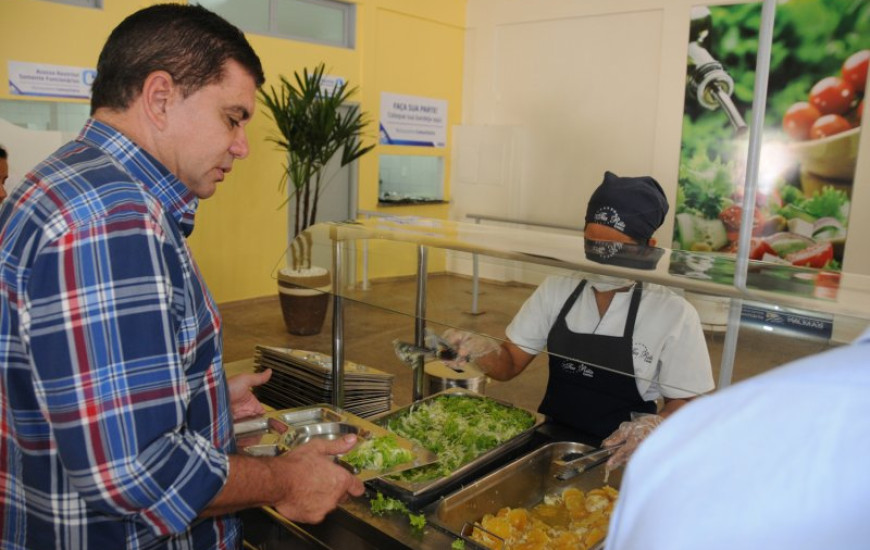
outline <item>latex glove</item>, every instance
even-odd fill
[[[482,357],[494,353],[500,353],[501,349],[501,345],[498,341],[472,333],[453,329],[448,329],[440,336],[445,342],[457,352],[457,358],[453,363],[460,365],[473,362]],[[477,363],[476,367],[486,374],[486,366]]]
[[[258,373],[244,373],[236,375],[228,379],[229,392],[230,396],[231,413],[234,420],[264,414],[266,410],[251,391],[252,387],[262,385],[270,379],[272,372],[270,368]]]
[[[606,466],[606,474],[618,467],[625,465],[633,453],[644,439],[665,419],[661,416],[654,414],[641,414],[631,421],[624,422],[608,437],[602,443],[603,447],[608,448],[621,445],[608,460]]]

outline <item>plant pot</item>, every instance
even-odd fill
[[[281,307],[285,325],[289,333],[296,335],[312,335],[321,333],[330,300],[331,280],[330,272],[321,267],[313,267],[308,269],[300,270],[282,269],[278,275],[278,288]]]

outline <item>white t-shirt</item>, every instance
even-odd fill
[[[870,545],[870,429],[867,400],[870,390],[870,330],[854,344],[808,357],[694,401],[673,414],[642,443],[629,462],[609,529],[606,550],[770,550],[865,549]]]
[[[661,397],[674,398],[685,398],[711,391],[714,387],[710,360],[698,314],[686,300],[663,286],[645,283],[635,323],[633,339],[634,370],[639,393],[647,402]],[[579,283],[580,279],[556,276],[547,278],[524,304],[506,330],[507,338],[530,354],[541,353],[546,347],[548,334],[564,304]],[[566,317],[567,327],[574,332],[613,336],[621,336],[624,330],[632,292],[617,292],[603,318],[599,314],[590,280]],[[582,350],[577,350],[576,356],[582,359]]]

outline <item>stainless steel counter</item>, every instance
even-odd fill
[[[326,517],[322,523],[314,525],[298,524],[287,521],[268,509],[254,509],[245,511],[242,515],[245,528],[245,539],[247,547],[261,550],[312,549],[357,550],[448,549],[456,538],[432,525],[427,519],[427,526],[421,531],[413,529],[404,514],[395,512],[376,517],[371,513],[368,496],[350,499]]]
[[[440,550],[449,549],[457,537],[435,525],[432,520],[440,499],[428,504],[413,513],[423,513],[427,520],[427,525],[421,532],[411,527],[406,515],[396,512],[378,516],[371,513],[369,499],[375,496],[373,489],[367,486],[367,494],[362,497],[351,499],[329,514],[321,524],[312,525],[289,522],[269,509],[254,509],[243,512],[242,516],[245,526],[245,540],[247,548],[261,550],[299,550],[320,549],[343,550],[350,549],[373,550],[436,549]],[[553,441],[575,441],[588,444],[599,443],[562,427],[545,423],[540,426],[528,444],[509,453],[493,463],[486,471],[492,471],[520,456]],[[471,550],[478,546],[467,542],[464,548]],[[447,488],[446,495],[462,487]]]

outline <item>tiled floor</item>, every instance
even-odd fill
[[[345,359],[385,370],[395,375],[393,390],[395,405],[404,406],[412,401],[411,370],[395,357],[392,345],[394,339],[414,341],[414,317],[401,312],[414,312],[416,286],[413,280],[372,282],[371,289],[355,291],[354,299],[345,299]],[[471,282],[465,277],[438,275],[430,277],[427,286],[427,318],[438,320],[441,324],[428,323],[429,327],[439,332],[451,325],[494,335],[504,335],[504,329],[534,288],[523,285],[510,285],[482,282],[479,309],[485,313],[471,316]],[[225,358],[229,362],[252,358],[254,346],[260,344],[311,350],[331,354],[331,309],[321,334],[312,336],[293,336],[285,331],[277,295],[270,297],[220,305],[224,323]],[[829,343],[812,340],[805,340],[745,329],[740,334],[734,370],[734,381],[740,380],[802,356],[822,351]],[[517,378],[508,382],[488,381],[486,394],[530,409],[536,409],[544,392],[547,376],[546,358],[543,353]],[[707,343],[717,381],[724,337],[721,332],[707,332]]]

